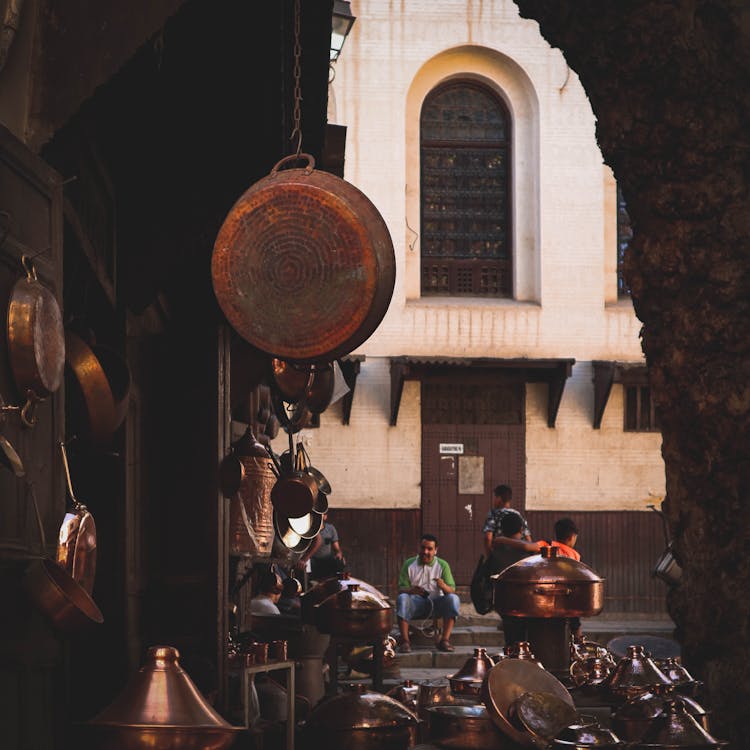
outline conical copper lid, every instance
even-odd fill
[[[628,647],[627,654],[617,665],[606,681],[606,686],[611,693],[626,697],[631,697],[639,692],[644,692],[654,685],[672,685],[671,681],[656,665],[652,659],[647,656],[642,645],[633,645]]]
[[[664,710],[653,722],[638,745],[646,748],[667,747],[678,747],[703,748],[716,747],[727,743],[716,739],[703,729],[695,719],[689,715],[684,704],[675,700],[666,700],[664,706]]]
[[[149,648],[146,662],[134,676],[116,699],[88,724],[98,726],[170,728],[176,730],[187,728],[196,729],[219,729],[231,732],[237,729],[228,723],[210,706],[178,663],[179,653],[176,648],[168,646],[157,646]]]

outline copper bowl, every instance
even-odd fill
[[[101,624],[104,619],[99,608],[83,587],[55,562],[45,557],[31,562],[25,572],[22,585],[29,598],[48,619],[56,629],[69,634],[78,632],[96,624]]]
[[[504,737],[491,720],[485,707],[481,705],[438,705],[427,709],[429,716],[429,739],[443,748],[482,750],[496,750],[504,745]]]

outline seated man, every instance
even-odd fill
[[[258,593],[250,601],[250,614],[258,616],[279,615],[281,614],[277,605],[282,592],[282,586],[281,582],[277,576],[272,572],[262,574],[258,583]]]
[[[459,612],[459,599],[455,593],[455,584],[450,567],[447,562],[436,556],[438,546],[436,537],[431,534],[423,534],[420,541],[420,551],[418,556],[409,558],[404,562],[399,575],[399,594],[397,600],[397,612],[401,637],[400,651],[405,654],[411,650],[409,635],[409,622],[413,619],[424,619],[432,617],[443,617],[442,639],[437,643],[437,648],[442,651],[453,651],[454,647],[450,643],[450,637],[455,620]]]

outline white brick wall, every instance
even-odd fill
[[[615,302],[612,181],[595,141],[593,112],[576,74],[569,70],[560,51],[549,47],[534,22],[520,19],[511,0],[353,0],[352,11],[358,17],[337,66],[334,90],[336,122],[347,125],[346,178],[364,191],[381,211],[392,233],[397,261],[396,288],[388,314],[376,333],[357,352],[366,355],[357,385],[349,427],[341,426],[339,405],[322,415],[322,429],[305,431],[314,463],[329,477],[334,489],[330,504],[335,507],[418,507],[420,502],[420,411],[418,382],[405,383],[397,427],[389,427],[390,391],[388,356],[431,355],[486,357],[574,357],[577,361],[564,393],[555,429],[547,428],[547,386],[527,385],[527,508],[640,509],[665,491],[659,434],[623,433],[622,387],[614,385],[600,430],[592,429],[593,403],[591,359],[641,360],[639,325],[629,302]],[[419,241],[412,230],[419,231],[418,115],[424,95],[441,80],[458,74],[477,77],[499,90],[512,112],[514,137],[513,192],[516,300],[419,299]]]

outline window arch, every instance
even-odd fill
[[[421,295],[510,297],[512,293],[512,235],[510,202],[511,120],[505,104],[492,89],[474,80],[456,80],[436,87],[426,96],[420,113],[421,279]]]

